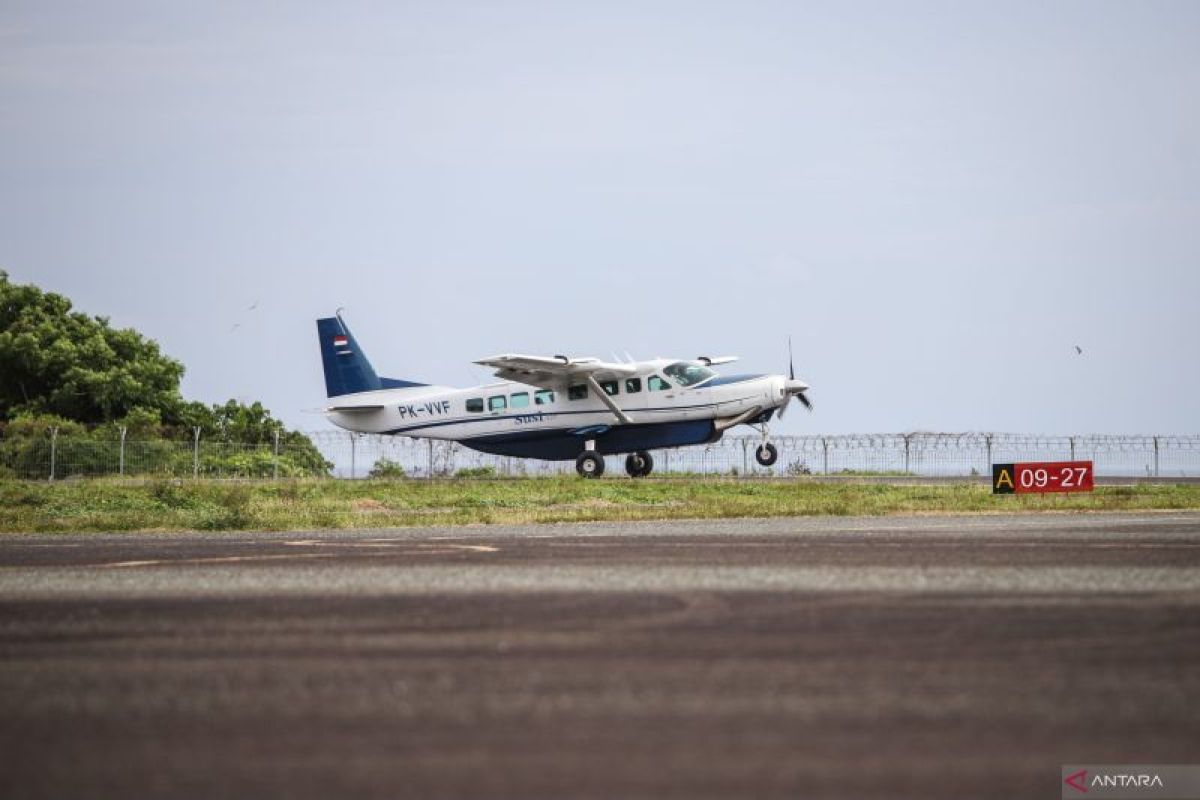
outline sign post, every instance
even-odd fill
[[[1033,462],[992,464],[992,484],[993,494],[1014,494],[1080,492],[1091,492],[1094,488],[1093,462],[1089,461],[1066,461],[1062,462]]]

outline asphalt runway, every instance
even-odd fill
[[[1063,763],[1197,763],[1200,755],[1200,513],[1169,514],[786,519],[318,532],[6,536],[0,539],[0,786],[1,797],[237,797],[840,798],[1057,796]]]

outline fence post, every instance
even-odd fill
[[[120,429],[119,469],[119,476],[123,477],[125,473],[125,452],[127,429],[124,425]]]
[[[1153,437],[1154,459],[1154,477],[1159,477],[1159,436]]]
[[[274,431],[273,466],[273,480],[278,480],[280,436],[280,432],[278,429]]]
[[[195,426],[194,429],[193,460],[193,479],[198,479],[199,463],[199,444],[201,433],[201,426]]]
[[[351,463],[350,478],[353,479],[356,477],[356,441],[354,433],[349,433],[351,450]]]
[[[910,455],[910,438],[911,434],[903,434],[904,442],[904,471],[906,475],[909,473]]]
[[[433,439],[427,440],[428,452],[428,479],[432,480],[434,476],[434,464]]]
[[[748,475],[748,448],[749,440],[744,437],[741,440],[743,460],[743,464],[742,475]]]
[[[1070,460],[1073,461],[1075,460],[1075,436],[1069,437],[1070,449]]]
[[[993,434],[990,433],[985,435],[986,451],[986,463],[985,465],[984,474],[990,474],[993,462],[992,453],[992,448]]]
[[[827,476],[829,474],[828,451],[828,443],[826,438],[823,436],[821,440],[823,448],[823,474]]]
[[[57,437],[59,428],[55,426],[50,428],[51,436],[51,452],[49,476],[49,481],[54,481],[56,476]]]

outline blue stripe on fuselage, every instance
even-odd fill
[[[604,455],[701,444],[718,440],[721,435],[715,432],[712,419],[675,422],[631,424],[612,427],[608,432],[594,440],[596,451]],[[548,430],[494,434],[459,440],[461,444],[479,451],[497,455],[548,460],[568,460],[576,458],[583,450],[583,440],[570,429]]]
[[[759,374],[745,374],[741,375],[719,376],[697,386],[696,388],[709,388],[715,386],[734,384],[762,378],[767,376]]]

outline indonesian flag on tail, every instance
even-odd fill
[[[333,339],[333,344],[338,355],[347,355],[351,353],[349,346],[349,339],[344,335],[335,335]]]

